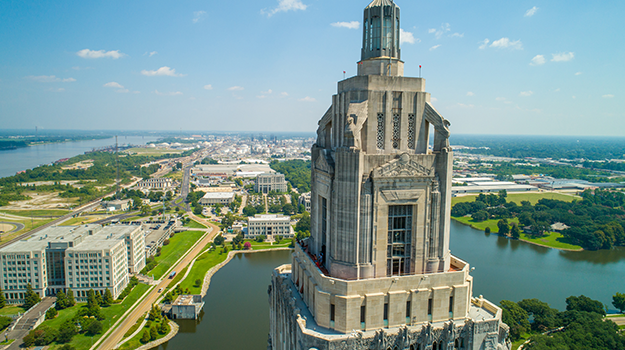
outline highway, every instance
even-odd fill
[[[151,290],[146,298],[135,308],[128,314],[123,317],[119,324],[113,326],[108,337],[105,333],[106,339],[96,348],[103,350],[114,349],[117,344],[122,340],[124,335],[136,322],[142,315],[150,310],[152,306],[161,295],[158,291],[162,287],[164,292],[166,288],[173,280],[167,277],[170,271],[174,271],[179,272],[189,265],[190,263],[215,236],[219,231],[219,227],[201,218],[197,217],[190,213],[189,215],[195,220],[204,224],[212,229],[199,243],[195,245],[187,255],[167,273],[159,283]]]

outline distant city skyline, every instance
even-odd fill
[[[3,129],[64,129],[199,130],[257,132],[315,132],[319,118],[331,104],[330,95],[336,92],[336,81],[356,74],[362,33],[362,9],[369,1],[276,0],[220,2],[194,1],[172,2],[139,0],[134,2],[22,1],[9,0],[0,4],[0,120]],[[614,38],[625,29],[619,14],[625,13],[625,3],[614,1],[595,2],[573,1],[466,2],[446,0],[433,2],[396,0],[402,11],[402,58],[406,63],[406,76],[419,76],[419,64],[434,106],[452,122],[451,134],[504,134],[622,136],[625,129],[625,90],[618,78],[624,76],[625,48]]]

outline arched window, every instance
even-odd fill
[[[438,350],[437,342],[435,341],[432,346],[432,349],[434,350]]]

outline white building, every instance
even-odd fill
[[[298,204],[299,204],[304,206],[306,211],[310,212],[311,210],[311,192],[307,192],[300,195],[300,196],[298,199]]]
[[[272,191],[285,192],[287,191],[287,186],[284,174],[277,173],[273,174],[266,173],[264,174],[259,174],[256,179],[255,191],[259,193],[268,193]]]
[[[235,194],[232,192],[209,192],[204,195],[198,202],[203,205],[220,204],[229,205],[234,200]]]
[[[81,226],[49,227],[32,236],[0,249],[0,263],[3,269],[0,284],[9,303],[22,303],[28,283],[39,296],[54,295],[60,290],[73,289],[76,298],[81,299],[86,298],[88,290],[92,289],[103,294],[108,287],[115,299],[128,284],[129,274],[140,271],[145,265],[145,240],[143,231],[140,226],[114,225],[103,227],[99,225],[85,225]]]
[[[290,217],[288,216],[273,214],[257,214],[253,217],[248,217],[248,226],[246,238],[251,238],[253,239],[261,235],[265,235],[268,239],[275,235],[279,235],[283,237],[293,237],[294,233],[292,228],[290,225]]]
[[[143,189],[153,190],[170,190],[176,187],[179,184],[170,178],[149,178],[151,179],[146,179],[139,182],[138,186]]]

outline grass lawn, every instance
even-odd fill
[[[208,228],[204,225],[194,220],[191,220],[189,223],[184,225],[186,227],[198,229],[204,229]]]
[[[124,335],[122,340],[128,337],[134,333],[139,327],[145,318],[147,314],[148,313],[144,313],[130,329]]]
[[[121,303],[113,305],[109,307],[101,309],[106,319],[102,321],[103,327],[103,332],[93,337],[82,334],[76,335],[69,344],[76,348],[76,350],[84,350],[88,349],[123,315],[131,305],[132,306],[151,286],[139,283],[125,299]],[[43,321],[42,325],[57,329],[67,320],[73,318],[81,307],[86,306],[86,303],[78,303],[73,307],[59,311],[58,315],[55,319]],[[61,345],[53,343],[49,349],[53,349]]]
[[[0,309],[0,316],[5,316],[16,315],[19,313],[24,313],[25,309],[19,306],[8,305],[3,308]]]
[[[273,246],[271,243],[265,242],[260,243],[252,240],[244,240],[246,241],[250,241],[252,246],[252,250],[260,250],[278,248],[289,247],[291,243],[291,239],[284,239],[279,243],[281,244],[275,244],[274,242]]]
[[[499,233],[499,229],[497,225],[499,219],[492,219],[481,222],[476,222],[470,217],[452,217],[452,219],[460,222],[473,228],[478,230],[485,231],[487,227],[490,227],[492,233]],[[518,218],[508,219],[508,223],[518,223]]]
[[[4,210],[0,211],[0,212],[13,215],[28,217],[33,217],[50,216],[59,217],[71,213],[68,210],[52,209],[49,210]]]
[[[93,215],[95,216],[88,215],[90,216],[80,216],[73,218],[71,218],[65,221],[58,226],[72,226],[86,224],[103,219],[104,219],[108,216],[99,216]]]
[[[175,171],[170,173],[165,176],[166,178],[170,178],[175,180],[182,181],[183,176],[183,172],[181,171]]]
[[[200,294],[201,290],[201,283],[199,287],[194,286],[196,280],[199,279],[203,281],[206,274],[211,268],[226,260],[228,254],[219,254],[220,248],[215,249],[217,250],[210,250],[203,253],[198,257],[193,266],[186,279],[183,280],[181,284],[181,288],[184,289],[188,288],[192,294]]]
[[[43,219],[39,218],[31,219],[24,219],[24,220],[6,219],[1,219],[0,221],[14,222],[23,224],[25,226],[22,230],[8,234],[2,234],[0,240],[2,242],[13,239],[15,237],[20,235],[33,229],[41,226],[56,219]]]
[[[206,233],[202,231],[185,231],[175,235],[174,237],[170,238],[170,244],[162,247],[161,256],[154,258],[158,264],[153,270],[148,273],[148,275],[153,275],[155,279],[160,279],[167,270],[192,246]]]
[[[582,250],[582,247],[569,243],[560,233],[552,232],[548,235],[541,237],[536,237],[522,233],[520,239],[521,240],[531,243],[535,243],[553,248],[559,249]],[[486,227],[490,227],[492,233],[498,233],[499,231],[497,224],[498,219],[493,219],[480,222],[475,222],[471,217],[452,217],[452,219],[479,230],[485,231]],[[514,222],[518,223],[518,218],[514,218],[508,220],[510,224]]]
[[[145,331],[150,331],[150,327],[147,327],[150,322],[148,321],[143,328],[138,334],[118,348],[118,349],[123,350],[136,349],[143,345],[140,341]],[[167,328],[167,332],[162,334],[158,333],[158,335],[155,340],[162,338],[168,334],[171,329],[168,323]],[[160,330],[160,323],[156,323],[157,330]],[[144,317],[143,317],[137,322],[143,321]]]
[[[509,202],[514,202],[518,204],[516,205],[521,205],[521,201],[529,201],[534,205],[541,199],[554,199],[569,202],[571,202],[576,199],[582,199],[576,196],[566,194],[551,192],[541,192],[539,193],[521,193],[517,194],[513,193],[509,193],[506,199]],[[473,202],[478,195],[467,195],[469,196],[453,197],[452,200],[452,206],[457,203],[466,202]]]
[[[548,233],[550,234],[542,237],[536,237],[522,233],[520,238],[521,240],[559,249],[584,250],[580,246],[572,244],[565,238],[559,233],[555,232]]]

